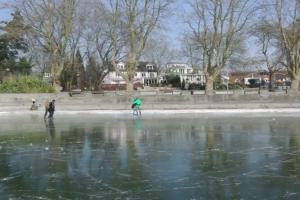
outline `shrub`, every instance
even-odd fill
[[[174,87],[180,88],[181,85],[180,76],[173,74],[169,74],[171,75],[166,75],[166,80],[167,84],[171,84],[173,88]]]
[[[226,90],[227,89],[227,85],[223,84],[219,84],[215,86],[215,90]]]
[[[0,92],[5,93],[51,93],[55,92],[55,90],[52,86],[45,82],[41,79],[37,77],[29,76],[17,76],[10,80],[8,80],[0,84]]]

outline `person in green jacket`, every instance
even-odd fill
[[[141,111],[140,109],[142,102],[140,98],[136,97],[136,99],[135,97],[132,104],[133,114],[134,115],[141,115]]]

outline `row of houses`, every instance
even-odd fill
[[[135,83],[139,83],[145,86],[151,86],[156,85],[159,83],[158,70],[156,65],[152,63],[148,62],[140,62],[135,73],[134,80]],[[122,85],[126,84],[126,80],[122,77],[122,73],[125,73],[126,69],[125,63],[121,62],[117,64],[117,66],[118,70],[116,70],[109,72],[106,76],[103,81],[103,85]]]
[[[155,86],[158,84],[162,83],[166,75],[170,74],[179,75],[181,83],[197,84],[204,85],[206,84],[205,74],[202,70],[198,69],[193,69],[190,65],[183,63],[168,63],[166,66],[166,70],[162,73],[158,74],[158,70],[157,66],[153,63],[149,62],[140,62],[137,68],[134,79],[134,83],[138,83],[144,86]],[[222,82],[225,84],[238,84],[246,86],[250,85],[249,80],[254,79],[261,83],[267,84],[270,82],[269,77],[269,73],[265,69],[260,71],[237,72],[227,73],[221,76]],[[122,73],[126,71],[125,64],[121,62],[117,66],[119,72],[113,71],[108,74],[103,81],[103,85],[126,84],[126,82],[119,73]],[[287,71],[279,71],[274,73],[273,77],[274,83],[283,85],[291,81]]]
[[[189,65],[184,63],[168,63],[165,68],[166,70],[160,73],[156,64],[151,62],[139,62],[134,78],[134,84],[137,84],[141,86],[157,86],[165,80],[166,75],[170,74],[179,75],[181,83],[196,84],[205,85],[206,83],[205,74],[202,70],[193,68]],[[253,72],[238,72],[226,73],[226,75],[222,75],[221,77],[223,84],[238,84],[246,86],[250,84],[249,81],[250,79],[254,79],[258,80],[267,84],[269,81],[269,75],[267,71],[257,71]],[[126,80],[122,77],[122,73],[126,73],[126,67],[125,63],[121,62],[117,64],[117,70],[112,71],[107,74],[102,83],[102,87],[111,89],[122,88],[121,86],[126,85]],[[286,71],[279,71],[274,74],[273,80],[278,83],[284,83],[291,81]],[[50,75],[45,73],[44,77],[48,77],[52,75]]]
[[[144,86],[155,86],[163,82],[165,75],[170,74],[174,74],[180,76],[180,82],[200,84],[205,84],[205,74],[200,70],[195,70],[187,64],[181,63],[170,63],[166,65],[166,71],[158,75],[158,70],[157,66],[153,63],[149,62],[140,62],[137,68],[134,79],[134,83],[138,83]],[[124,73],[126,71],[124,62],[117,63],[118,70],[109,72],[107,76],[103,79],[103,85],[122,85],[127,83],[122,77],[120,73]]]
[[[235,84],[246,85],[244,86],[250,85],[249,79],[250,81],[251,79],[258,80],[256,81],[267,85],[270,81],[269,72],[265,70],[259,70],[261,71],[250,72],[252,71],[246,72],[234,72],[230,73],[229,78],[229,83],[231,84]],[[274,73],[272,79],[273,79],[273,83],[277,85],[288,85],[291,81],[291,80],[286,70],[282,70]]]

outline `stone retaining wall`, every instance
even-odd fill
[[[227,109],[248,108],[300,108],[300,96],[291,96],[283,94],[279,95],[274,95],[270,94],[266,95],[250,94],[243,95],[229,94],[231,95],[223,94],[219,94],[209,97],[202,94],[190,95],[172,95],[167,94],[163,95],[142,95],[139,97],[143,100],[142,109],[196,109],[219,108]],[[112,94],[108,95],[94,94],[88,93],[77,95],[70,97],[68,93],[46,94],[42,94],[0,94],[0,111],[6,111],[29,110],[31,103],[31,99],[35,99],[42,109],[43,105],[46,100],[56,99],[56,103],[57,109],[64,110],[125,110],[129,109],[133,98],[123,95],[116,95]]]

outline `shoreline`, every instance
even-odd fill
[[[154,115],[158,116],[163,114],[171,116],[174,115],[201,115],[206,114],[225,115],[237,114],[273,113],[300,113],[300,96],[278,95],[256,95],[252,94],[238,95],[224,95],[220,94],[215,96],[196,95],[151,95],[139,96],[142,100],[142,113],[145,115]],[[57,94],[0,94],[0,115],[12,115],[23,114],[44,115],[44,101],[51,99],[56,99],[56,110],[55,115],[93,114],[102,115],[125,115],[132,116],[131,106],[132,102],[132,97],[124,96],[107,96],[87,94],[84,96],[77,96],[71,97],[66,93],[59,93]],[[36,101],[39,106],[37,111],[31,111],[30,108],[32,103],[32,99],[36,99]]]
[[[207,109],[156,109],[150,110],[148,109],[142,110],[142,116],[158,116],[162,115],[170,117],[185,116],[192,115],[192,116],[205,114],[212,115],[243,115],[247,114],[252,115],[259,115],[263,114],[272,115],[280,114],[285,115],[293,115],[300,116],[300,108],[263,108],[265,109],[259,108],[232,109],[230,108],[226,109],[212,108]],[[55,111],[55,116],[62,116],[69,115],[69,116],[81,114],[83,115],[114,116],[132,116],[132,110],[126,109],[128,110],[59,110]],[[43,116],[45,111],[41,110],[34,111],[28,110],[20,110],[18,111],[0,111],[0,116],[6,116],[19,115],[23,116],[30,115],[34,115]]]

